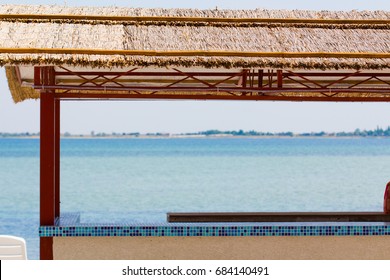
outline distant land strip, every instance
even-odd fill
[[[356,129],[352,132],[315,132],[295,133],[290,131],[284,132],[261,132],[253,130],[246,131],[242,130],[220,131],[222,130],[209,130],[197,132],[181,133],[172,133],[160,132],[150,133],[128,132],[114,132],[110,133],[93,131],[89,134],[74,134],[67,132],[61,134],[61,137],[66,138],[110,138],[151,138],[155,137],[168,138],[204,137],[390,137],[390,126],[385,129],[378,127],[373,130],[366,130]],[[20,133],[0,132],[0,138],[39,138],[40,134],[39,132],[35,133],[27,132]]]

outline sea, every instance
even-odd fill
[[[382,211],[384,189],[390,178],[390,138],[382,138],[213,138],[109,138],[71,139],[65,138],[61,140],[61,212],[80,213],[81,223],[165,223],[167,212],[212,212],[247,211],[251,212],[284,211]],[[39,259],[39,139],[0,138],[0,233],[21,236],[26,239],[29,259]]]

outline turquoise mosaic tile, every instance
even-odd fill
[[[390,235],[390,223],[206,223],[203,224],[199,223],[186,224],[180,223],[165,223],[148,225],[136,224],[85,224],[80,224],[79,214],[67,214],[62,217],[56,222],[56,226],[43,226],[39,228],[39,236],[44,237],[105,236],[153,237],[170,236],[349,236]]]

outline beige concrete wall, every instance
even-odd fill
[[[139,259],[143,260],[152,259],[267,259],[359,259],[390,259],[390,236],[287,236],[279,237],[274,237],[57,237],[53,238],[54,259],[88,259],[92,260],[99,259],[120,259],[124,260]]]

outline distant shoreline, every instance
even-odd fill
[[[75,136],[61,136],[61,139],[83,139],[87,140],[98,139],[104,140],[105,139],[164,139],[360,139],[367,138],[390,139],[390,136],[298,136],[300,135],[294,136],[234,136],[230,135],[226,136],[213,136],[215,135],[208,136],[204,135],[192,136],[187,135],[181,136],[182,135],[164,136],[104,136],[94,137],[89,135],[81,136]],[[40,136],[0,136],[0,139],[40,139]]]
[[[90,134],[74,134],[67,132],[61,134],[61,138],[66,139],[146,139],[179,139],[190,138],[194,139],[213,138],[265,138],[314,138],[312,139],[322,138],[390,138],[390,126],[385,129],[378,127],[374,130],[364,130],[356,129],[352,132],[322,132],[294,133],[290,131],[284,132],[261,132],[253,130],[247,131],[241,130],[222,131],[217,129],[196,132],[182,133],[172,133],[162,132],[150,133],[128,132],[119,133],[115,132],[109,133],[92,131]],[[30,132],[18,133],[0,132],[0,138],[21,138],[32,139],[41,137],[39,133],[28,133]]]

